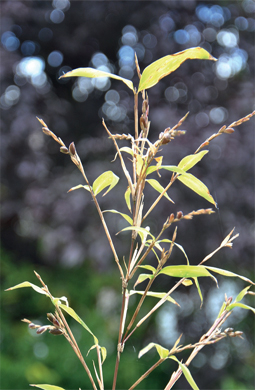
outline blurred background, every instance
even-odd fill
[[[70,389],[91,387],[82,366],[65,340],[48,334],[38,336],[20,321],[24,317],[41,324],[47,324],[46,313],[54,310],[49,300],[31,289],[24,289],[3,293],[4,289],[26,280],[39,284],[32,270],[39,272],[54,296],[67,296],[70,304],[99,338],[99,343],[107,348],[108,356],[104,365],[105,387],[111,388],[115,361],[121,297],[121,284],[114,260],[95,208],[88,193],[80,190],[66,194],[70,188],[83,182],[81,175],[68,156],[59,153],[59,147],[53,140],[43,134],[36,116],[43,119],[52,131],[68,145],[74,141],[90,182],[109,169],[121,178],[117,186],[105,197],[98,196],[102,210],[113,209],[128,213],[124,199],[127,185],[118,160],[112,163],[115,151],[101,123],[102,116],[113,133],[134,133],[132,92],[123,83],[110,79],[58,79],[61,75],[74,68],[88,66],[114,73],[138,83],[134,60],[136,51],[141,70],[158,58],[195,46],[202,46],[219,61],[187,61],[177,70],[148,91],[150,104],[150,139],[153,143],[166,127],[172,127],[189,111],[189,116],[181,127],[188,132],[166,146],[162,152],[165,164],[177,164],[186,154],[192,154],[203,141],[222,127],[254,111],[254,58],[255,4],[254,0],[200,1],[190,0],[154,1],[84,1],[54,0],[50,1],[1,1],[1,86],[0,97],[1,119],[1,283],[2,320],[1,347],[1,389],[27,389],[29,383],[48,383]],[[234,129],[234,134],[221,136],[210,143],[208,155],[191,171],[208,186],[218,206],[214,214],[179,223],[177,242],[183,246],[192,264],[196,264],[217,247],[234,226],[240,237],[234,241],[233,249],[223,249],[209,261],[208,265],[221,267],[254,279],[254,119]],[[150,342],[157,342],[169,349],[182,332],[182,344],[196,342],[210,327],[217,315],[226,294],[234,298],[247,284],[240,279],[219,277],[219,290],[211,280],[200,279],[204,302],[202,309],[195,286],[181,287],[173,296],[180,304],[181,309],[167,303],[127,342],[119,369],[118,388],[129,388],[158,358],[154,350],[138,360],[138,351]],[[228,339],[203,349],[189,367],[200,389],[249,390],[254,388],[254,317],[248,310],[235,310],[225,325],[244,332],[243,338]],[[169,194],[175,205],[164,199],[146,220],[153,234],[157,234],[169,213],[181,210],[185,213],[212,206],[180,183],[175,183]],[[115,236],[126,224],[119,215],[106,214],[106,220],[120,258],[127,257],[130,237],[126,232]],[[163,389],[177,364],[169,361],[164,363],[140,385],[140,389]],[[93,343],[92,337],[71,319],[70,323],[81,349],[85,355]],[[161,277],[153,290],[167,291],[177,280]],[[185,259],[180,251],[174,249],[171,264],[185,264]],[[148,188],[145,211],[157,196],[153,189]],[[155,303],[154,298],[147,298],[142,311],[144,315]],[[185,379],[181,377],[174,387],[178,389],[190,388]],[[93,372],[92,360],[96,358],[93,350],[86,361]],[[160,178],[162,185],[167,185],[169,176],[165,172]],[[251,296],[247,296],[245,303],[255,305]],[[172,238],[174,227],[167,232],[165,238]],[[135,297],[131,302],[130,316],[137,301]],[[184,353],[177,358],[186,359],[189,353]],[[156,262],[151,255],[151,265]]]

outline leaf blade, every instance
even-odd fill
[[[209,54],[205,49],[198,47],[190,48],[180,52],[170,55],[164,57],[159,59],[148,66],[143,70],[141,78],[139,84],[138,92],[150,88],[155,85],[164,77],[168,75],[177,69],[185,61],[189,59],[198,59],[217,60]]]
[[[107,171],[102,174],[94,181],[92,186],[95,196],[97,195],[103,190],[107,187],[109,187],[108,190],[102,195],[104,196],[118,183],[119,179],[120,178],[111,171]]]
[[[68,72],[61,76],[60,75],[60,80],[61,78],[72,77],[83,77],[92,78],[105,77],[109,77],[114,79],[119,80],[126,84],[131,90],[134,90],[132,81],[108,72],[103,71],[101,70],[88,67],[84,68],[78,68]]]
[[[185,174],[178,176],[177,179],[193,191],[197,193],[197,194],[216,206],[216,203],[210,193],[209,190],[205,184],[193,175],[189,173],[185,173]]]
[[[209,152],[207,149],[196,154],[188,155],[183,158],[177,166],[185,171],[187,171],[190,169],[200,161],[204,156],[206,154]]]

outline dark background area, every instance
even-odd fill
[[[1,389],[26,389],[29,383],[49,383],[68,389],[91,387],[78,360],[64,339],[47,334],[38,336],[19,321],[24,317],[45,325],[47,313],[53,310],[49,300],[30,289],[2,293],[4,289],[26,280],[39,285],[33,271],[39,272],[54,296],[67,296],[71,305],[98,337],[101,345],[107,348],[108,356],[104,366],[105,386],[111,388],[120,310],[121,284],[114,260],[95,208],[88,193],[79,190],[66,194],[70,188],[83,182],[80,173],[68,157],[60,153],[57,143],[43,134],[36,116],[43,119],[52,131],[62,138],[66,145],[74,141],[91,183],[108,168],[122,179],[106,197],[98,197],[102,209],[114,209],[128,213],[124,199],[126,184],[118,161],[111,163],[116,152],[101,123],[102,116],[113,133],[133,133],[133,94],[123,83],[113,80],[59,79],[60,75],[74,68],[91,66],[126,77],[138,85],[134,62],[134,51],[138,56],[141,70],[158,58],[195,46],[202,46],[219,61],[187,61],[177,70],[148,91],[150,104],[150,140],[154,142],[165,128],[174,126],[186,112],[191,112],[182,127],[188,132],[163,149],[164,164],[175,165],[187,154],[192,154],[203,141],[221,127],[241,118],[254,110],[254,58],[255,2],[251,0],[235,1],[79,1],[55,0],[51,1],[1,1],[1,86],[0,97],[1,119],[1,280],[2,284]],[[183,246],[192,264],[196,264],[217,247],[234,226],[240,237],[234,241],[233,249],[223,249],[207,264],[224,268],[254,279],[254,119],[236,128],[234,134],[221,136],[209,144],[209,153],[191,172],[205,183],[218,204],[215,214],[180,222],[176,241]],[[134,335],[126,345],[121,360],[117,388],[127,388],[155,362],[158,356],[152,351],[138,360],[138,351],[150,342],[158,342],[169,349],[182,332],[182,343],[194,343],[208,330],[216,317],[225,294],[235,297],[246,285],[241,279],[219,277],[219,290],[211,280],[200,280],[205,302],[201,310],[195,286],[181,288],[173,296],[181,305],[180,309],[168,303]],[[250,311],[236,310],[226,324],[244,332],[244,339],[225,339],[220,343],[203,349],[189,367],[200,389],[250,390],[254,388],[254,319]],[[147,220],[153,235],[157,234],[169,213],[181,210],[185,213],[212,206],[181,184],[177,183],[169,192],[175,206],[164,199]],[[165,387],[176,364],[169,361],[162,365],[140,385],[140,389],[160,389]],[[69,320],[81,349],[86,354],[94,341],[78,324]],[[128,256],[129,236],[123,233],[114,238],[119,257]],[[118,215],[108,214],[105,218],[113,236],[126,225]],[[174,281],[162,277],[155,289],[166,292]],[[174,250],[171,264],[185,264],[181,252]],[[154,190],[148,188],[145,211],[156,197]],[[175,385],[176,390],[190,388],[182,377]],[[146,313],[156,301],[148,298],[141,313]],[[86,360],[93,371],[92,359],[96,359],[93,350]],[[165,172],[160,180],[163,186],[168,183],[168,176]],[[173,232],[170,228],[164,238],[171,238]],[[244,300],[248,304],[253,304],[251,295]],[[135,305],[135,299],[131,303],[131,315]],[[187,359],[185,353],[177,358]]]

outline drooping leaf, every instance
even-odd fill
[[[248,286],[242,290],[237,296],[235,300],[235,302],[238,302],[242,300],[243,298],[247,293],[251,286]]]
[[[186,379],[192,388],[194,390],[199,390],[199,389],[194,380],[190,372],[190,371],[187,366],[180,362],[176,357],[172,355],[172,356],[168,357],[173,360],[174,360],[178,363],[181,368],[184,375]]]
[[[255,283],[253,282],[249,279],[248,278],[238,274],[234,273],[230,271],[224,270],[222,269],[209,266],[203,266],[207,269],[213,272],[220,274],[224,276],[232,277],[236,277],[240,278],[245,281],[251,284],[255,285]]]
[[[170,55],[164,57],[154,62],[145,68],[142,74],[139,84],[138,92],[142,91],[142,90],[150,88],[155,85],[164,77],[168,75],[180,67],[181,64],[188,59],[198,59],[217,60],[209,54],[205,49],[198,47],[194,48],[190,48],[180,52]]]
[[[174,266],[167,266],[162,269],[159,273],[159,274],[163,274],[174,277],[185,278],[207,277],[210,277],[214,279],[217,285],[217,281],[216,278],[212,275],[210,273],[204,266],[200,266],[180,265],[176,266],[172,265]]]
[[[128,208],[130,212],[132,211],[131,208],[131,199],[130,201],[131,192],[130,187],[128,187],[125,193],[124,197]]]
[[[216,203],[210,193],[208,187],[207,189],[206,185],[193,175],[189,173],[184,174],[186,175],[182,175],[178,176],[178,180],[202,197],[208,201],[216,206]]]
[[[175,242],[174,241],[174,246],[175,246],[179,249],[181,250],[185,257],[187,261],[187,265],[189,265],[189,260],[187,255],[183,247],[179,244]],[[172,240],[168,239],[163,239],[158,241],[157,241],[155,245],[156,247],[156,245],[161,243],[162,242],[168,243],[172,244]],[[162,252],[162,247],[161,250]]]
[[[244,309],[251,310],[255,315],[255,308],[252,307],[242,303],[238,302],[235,302],[231,304],[227,307],[227,310],[231,311],[234,307],[239,307]]]
[[[162,299],[166,294],[167,293],[160,293],[156,292],[148,291],[146,295],[146,296],[150,296],[158,299]],[[143,295],[144,293],[144,291],[134,290],[130,290],[129,293],[130,296],[134,294],[138,294]],[[170,296],[168,296],[166,300],[172,303],[178,305],[176,306],[181,306]]]
[[[138,278],[135,284],[134,283],[134,288],[139,284],[146,280],[146,279],[150,279],[150,280],[155,276],[151,274],[140,274],[138,277]]]
[[[37,387],[43,390],[64,390],[63,388],[58,386],[45,384],[30,384],[30,386],[35,387]]]
[[[162,193],[164,190],[164,188],[157,180],[153,179],[146,179],[146,183],[147,181],[154,189],[160,193]],[[165,192],[164,196],[171,202],[174,203],[174,201],[170,198],[166,192]]]
[[[23,282],[19,284],[9,288],[4,291],[9,291],[20,288],[29,287],[33,288],[35,291],[41,294],[43,294],[49,296],[46,291],[45,291],[41,288],[36,285],[34,285],[34,284],[27,281]]]
[[[89,188],[89,186],[87,185],[80,185],[82,184],[78,185],[74,187],[71,188],[68,192],[69,192],[82,188],[88,190],[86,191],[90,191]]]
[[[133,223],[133,221],[131,217],[123,213],[121,213],[117,211],[112,209],[113,210],[105,210],[103,211],[104,213],[107,212],[119,214],[126,220],[127,220],[130,225],[134,224]]]
[[[61,76],[60,77],[60,78],[73,77],[84,77],[93,78],[104,77],[108,77],[122,81],[124,83],[132,90],[134,89],[132,81],[116,75],[100,70],[88,67],[84,68],[78,68],[68,72]]]
[[[151,349],[154,347],[155,347],[161,359],[164,359],[168,357],[169,351],[169,350],[156,343],[149,343],[146,347],[141,350],[138,355],[138,358],[140,358],[145,354]]]
[[[198,280],[198,278],[196,277],[192,278],[194,279],[198,292],[200,297],[201,303],[200,308],[202,307],[203,303],[203,297],[200,286]]]
[[[155,239],[155,237],[145,228],[134,226],[129,226],[131,227],[127,227],[123,229],[118,233],[116,234],[119,234],[121,232],[131,230],[136,231],[140,235],[142,242],[147,235],[148,235],[152,237],[152,239]]]
[[[103,364],[107,356],[107,351],[105,347],[102,347],[97,344],[94,345],[88,350],[87,355],[88,357],[89,352],[94,349],[98,347],[99,347],[102,357],[102,364]]]
[[[149,270],[153,273],[154,273],[156,272],[156,268],[150,265],[140,265],[139,268],[141,268]]]
[[[133,150],[131,148],[127,147],[123,147],[119,149],[119,152],[125,152],[133,156]],[[117,151],[113,160],[113,162],[115,161],[118,155],[118,153]]]
[[[146,175],[147,175],[159,170],[159,169],[163,169],[167,170],[181,174],[185,174],[185,171],[182,169],[176,166],[159,166],[155,165],[157,166],[151,166],[147,168]]]
[[[185,171],[187,171],[190,169],[200,161],[204,156],[206,154],[209,152],[207,149],[196,154],[189,155],[183,158],[177,166]]]
[[[73,318],[79,323],[93,336],[95,344],[98,344],[98,340],[91,330],[89,328],[84,322],[72,308],[67,306],[63,304],[59,304],[58,306],[65,311]]]
[[[107,171],[102,174],[93,182],[93,186],[92,186],[94,194],[96,195],[98,194],[107,187],[109,187],[108,190],[102,195],[104,196],[118,183],[119,179],[119,177],[115,175],[112,171]]]
[[[143,158],[139,155],[137,153],[136,158],[136,172],[138,176],[140,175],[142,168],[144,164],[144,162]]]

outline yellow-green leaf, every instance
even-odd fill
[[[112,171],[106,171],[97,178],[94,182],[92,187],[93,189],[94,194],[96,195],[98,194],[107,187],[109,187],[107,191],[103,194],[103,196],[107,194],[118,182],[119,181],[119,177],[115,175]]]
[[[149,343],[148,345],[139,352],[138,357],[139,358],[141,357],[151,349],[154,347],[155,347],[161,359],[164,359],[168,357],[169,351],[169,350],[156,343]]]
[[[210,193],[209,190],[206,185],[193,175],[189,173],[185,173],[185,174],[178,176],[178,180],[202,197],[208,201],[216,206],[216,203]]]
[[[89,188],[89,186],[87,185],[80,185],[82,184],[78,185],[74,187],[71,188],[68,192],[69,192],[82,188],[88,190],[86,191],[90,191]]]
[[[190,48],[172,55],[168,55],[154,62],[145,68],[142,74],[139,84],[138,92],[150,88],[155,85],[163,78],[179,68],[182,63],[188,59],[203,59],[212,60],[216,61],[216,59],[212,56],[204,49],[200,47],[196,47],[194,48]]]
[[[146,296],[150,296],[155,298],[162,299],[166,294],[167,293],[163,293],[148,291],[146,295]],[[138,294],[143,295],[144,293],[144,291],[135,290],[131,290],[129,293],[130,296],[134,294]],[[177,305],[177,306],[181,306],[170,296],[168,296],[166,300]]]
[[[9,291],[20,288],[29,287],[33,288],[35,291],[41,294],[43,294],[49,296],[44,290],[36,285],[34,285],[34,284],[27,281],[23,282],[19,284],[9,288],[4,291]]]
[[[159,169],[163,169],[167,170],[181,174],[185,174],[185,171],[182,169],[176,166],[163,166],[161,165],[160,167],[156,165],[157,166],[152,166],[148,167],[147,172],[146,170],[146,175],[147,175],[159,170]]]
[[[155,276],[152,274],[140,274],[138,277],[138,278],[135,284],[134,283],[134,288],[139,284],[146,280],[146,279],[150,279],[150,280]]]
[[[235,302],[231,304],[227,307],[227,310],[231,311],[234,307],[238,307],[249,310],[253,311],[254,315],[255,313],[255,308],[252,307],[242,303],[238,302]]]
[[[203,301],[203,297],[200,286],[198,280],[198,278],[196,277],[192,278],[194,279],[196,285],[201,301],[200,309],[202,307]]]
[[[245,281],[251,284],[255,285],[255,283],[246,277],[243,276],[232,272],[230,271],[224,270],[222,269],[209,266],[206,266],[204,267],[211,271],[222,275],[225,276],[232,277],[236,277],[240,278]]]
[[[169,358],[176,361],[179,365],[180,366],[185,377],[188,382],[193,389],[194,390],[199,390],[199,389],[194,380],[187,366],[180,362],[176,357],[172,355]]]
[[[133,221],[131,217],[123,213],[121,213],[117,211],[112,209],[113,210],[105,210],[102,212],[107,212],[119,214],[125,219],[126,219],[131,226],[133,223]]]
[[[242,300],[243,298],[247,293],[251,286],[248,286],[242,290],[237,296],[235,300],[235,302],[238,302]]]
[[[121,230],[120,232],[126,231],[130,230],[135,231],[139,234],[142,240],[142,242],[147,235],[148,235],[152,237],[154,239],[156,238],[145,228],[134,226],[129,226],[131,227],[127,227]]]
[[[65,311],[79,323],[93,336],[95,344],[98,344],[98,340],[91,330],[89,328],[84,322],[72,308],[67,306],[63,304],[59,304],[58,306]]]
[[[132,81],[116,75],[100,70],[88,67],[84,68],[78,68],[68,72],[60,77],[60,78],[73,77],[84,77],[93,78],[104,77],[108,77],[122,81],[124,83],[132,90],[134,90]]]
[[[35,387],[37,387],[43,390],[64,390],[63,388],[58,386],[45,384],[30,384],[30,386]]]
[[[128,208],[130,212],[132,211],[131,208],[131,202],[130,198],[131,192],[130,187],[128,187],[125,193],[124,197]]]
[[[183,158],[177,166],[185,171],[187,171],[190,169],[200,161],[204,156],[206,154],[209,152],[207,149],[196,154],[189,155]]]
[[[147,181],[154,189],[160,193],[162,193],[164,190],[164,188],[157,180],[153,179],[146,179],[146,183]],[[165,192],[164,196],[171,202],[174,203],[174,201],[170,198],[166,192]]]
[[[176,266],[172,265],[174,266],[167,266],[162,269],[159,273],[159,274],[163,274],[174,277],[185,278],[208,277],[213,278],[216,282],[216,280],[204,266],[200,266],[180,265]]]

